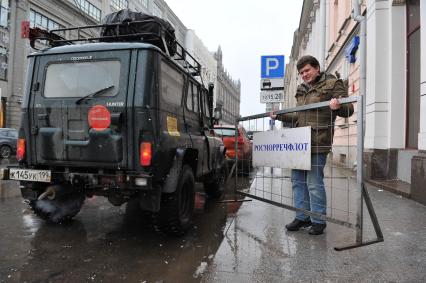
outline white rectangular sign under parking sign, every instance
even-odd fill
[[[278,103],[283,101],[284,93],[282,90],[279,90],[275,91],[261,91],[260,98],[260,103]]]
[[[299,128],[283,129],[272,131],[258,132],[253,135],[253,166],[258,167],[269,167],[293,169],[307,170],[311,170],[311,127],[301,127]]]

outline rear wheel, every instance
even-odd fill
[[[214,180],[213,181],[205,182],[204,185],[204,189],[206,194],[211,198],[220,198],[223,194],[225,190],[226,184],[226,179],[228,175],[228,169],[227,164],[225,161],[219,172],[214,176]]]
[[[10,147],[6,145],[2,145],[0,148],[0,156],[2,159],[6,159],[10,158],[11,154],[11,149]]]
[[[160,210],[158,213],[154,213],[153,219],[156,230],[160,230],[170,235],[179,236],[183,235],[191,226],[193,217],[195,193],[195,182],[192,170],[187,164],[182,169],[175,192],[171,193],[162,193]]]
[[[73,191],[62,195],[58,195],[56,198],[52,199],[47,198],[43,199],[33,199],[29,201],[29,205],[36,215],[42,219],[54,223],[60,223],[71,220],[74,216],[78,214],[81,209],[85,199],[85,195],[77,191]]]

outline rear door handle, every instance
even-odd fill
[[[66,139],[65,144],[68,146],[85,147],[89,145],[89,140],[77,141],[79,140],[67,140]]]

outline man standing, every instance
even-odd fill
[[[349,104],[341,105],[337,99],[349,96],[343,82],[343,81],[328,73],[320,72],[320,68],[318,60],[312,56],[302,56],[297,63],[297,69],[303,81],[297,88],[296,94],[297,106],[304,105],[326,101],[330,101],[329,107],[309,110],[281,115],[275,115],[271,112],[270,118],[292,123],[296,127],[302,127],[311,126],[312,131],[311,136],[311,170],[299,170],[293,169],[291,176],[295,207],[308,211],[314,212],[322,215],[326,215],[326,207],[327,203],[323,177],[324,179],[324,168],[328,154],[331,150],[334,132],[334,124],[336,116],[347,117],[353,115],[353,105]],[[319,218],[315,217],[310,218],[301,211],[298,211],[293,222],[286,225],[287,230],[292,231],[297,231],[301,228],[311,226],[309,230],[309,234],[314,235],[321,235],[326,227],[325,221]]]

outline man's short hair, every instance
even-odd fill
[[[297,70],[299,71],[304,67],[309,64],[310,65],[315,68],[320,66],[318,61],[315,57],[308,55],[304,56],[302,56],[297,62]]]

